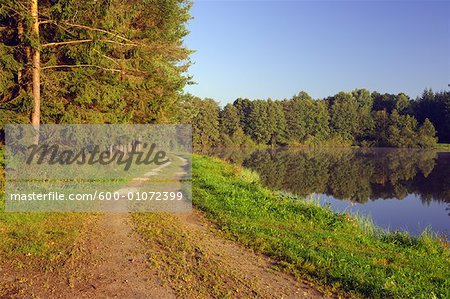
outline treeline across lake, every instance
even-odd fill
[[[326,99],[314,100],[305,92],[284,100],[251,100],[241,98],[222,108],[212,99],[203,100],[184,93],[183,88],[192,82],[188,72],[191,51],[185,47],[183,41],[188,32],[186,23],[190,18],[191,2],[187,0],[147,1],[31,1],[2,0],[0,4],[0,143],[3,143],[3,125],[9,123],[57,124],[170,123],[191,123],[193,127],[193,143],[195,148],[226,146],[277,145],[350,145],[404,147],[433,147],[437,141],[450,143],[450,93],[427,90],[416,101],[403,94],[381,94],[363,89],[339,93]]]
[[[252,100],[240,98],[222,108],[212,99],[201,99],[188,95],[182,100],[189,117],[186,121],[193,124],[194,148],[260,145],[310,145],[347,146],[351,145],[387,147],[433,147],[438,142],[450,142],[450,92],[436,92],[426,89],[420,97],[413,101],[405,93],[396,94],[382,94],[364,89],[357,89],[351,92],[341,92],[333,96],[319,100],[314,100],[304,91],[288,100]]]

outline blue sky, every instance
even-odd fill
[[[394,93],[404,92],[415,98],[426,86],[438,90],[446,89],[450,81],[450,1],[195,1],[191,12],[194,18],[187,26],[191,32],[184,44],[197,52],[191,56],[194,63],[189,72],[198,84],[187,87],[186,91],[201,97],[212,97],[223,104],[241,97],[265,99],[269,98],[278,99],[289,98],[303,89],[315,98],[321,98],[342,91],[348,91],[358,88]]]

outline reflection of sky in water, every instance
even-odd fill
[[[330,196],[323,194],[313,194],[309,197],[318,199],[322,205],[329,203],[332,210],[341,212],[346,211],[353,213],[358,213],[364,215],[370,215],[376,225],[384,228],[404,230],[407,230],[416,235],[421,233],[429,224],[434,231],[442,232],[450,237],[450,221],[449,212],[450,204],[448,203],[434,201],[427,203],[422,203],[419,197],[413,194],[408,194],[408,196],[401,200],[395,199],[382,199],[368,202],[363,204],[357,203],[353,203],[343,200],[338,200]]]

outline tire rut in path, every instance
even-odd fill
[[[205,248],[212,254],[211,258],[219,260],[223,267],[230,270],[241,274],[247,280],[252,281],[262,298],[324,298],[325,296],[305,281],[299,280],[289,274],[274,269],[276,262],[272,259],[264,255],[256,253],[232,241],[223,238],[208,220],[207,221],[200,211],[194,210],[192,212],[184,213],[175,213],[176,216],[190,232],[198,236],[198,246]]]
[[[70,291],[61,296],[61,298],[177,298],[174,290],[162,280],[162,275],[155,270],[151,269],[146,254],[145,245],[138,235],[133,232],[133,225],[129,213],[109,213],[101,215],[84,242],[88,251],[87,258],[88,263],[82,265],[73,281]],[[172,214],[179,220],[181,225],[192,233],[198,236],[196,245],[206,248],[212,254],[212,258],[220,262],[226,269],[240,273],[260,290],[259,295],[264,298],[322,298],[323,294],[305,282],[294,278],[293,276],[273,269],[275,261],[263,255],[255,253],[248,249],[222,237],[205,218],[199,211],[193,210],[192,212],[176,213]],[[131,188],[139,188],[140,182],[133,182],[126,187]],[[155,175],[160,169],[147,173],[146,177]],[[128,192],[125,187],[119,192]],[[184,159],[179,158],[183,164]]]
[[[173,290],[169,287],[163,286],[162,282],[158,277],[156,273],[149,268],[142,243],[138,237],[132,230],[128,213],[111,213],[100,216],[101,218],[93,229],[87,241],[90,247],[89,258],[92,262],[81,270],[78,275],[81,279],[74,283],[71,294],[66,297],[89,298],[175,298]]]

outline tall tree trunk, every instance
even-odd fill
[[[33,109],[31,121],[32,125],[39,126],[40,122],[40,101],[41,103],[40,94],[40,52],[39,48],[34,48],[32,52],[32,87],[33,105]],[[35,39],[39,40],[39,31],[38,8],[38,0],[31,0],[31,13],[33,21],[32,28],[32,32]]]

